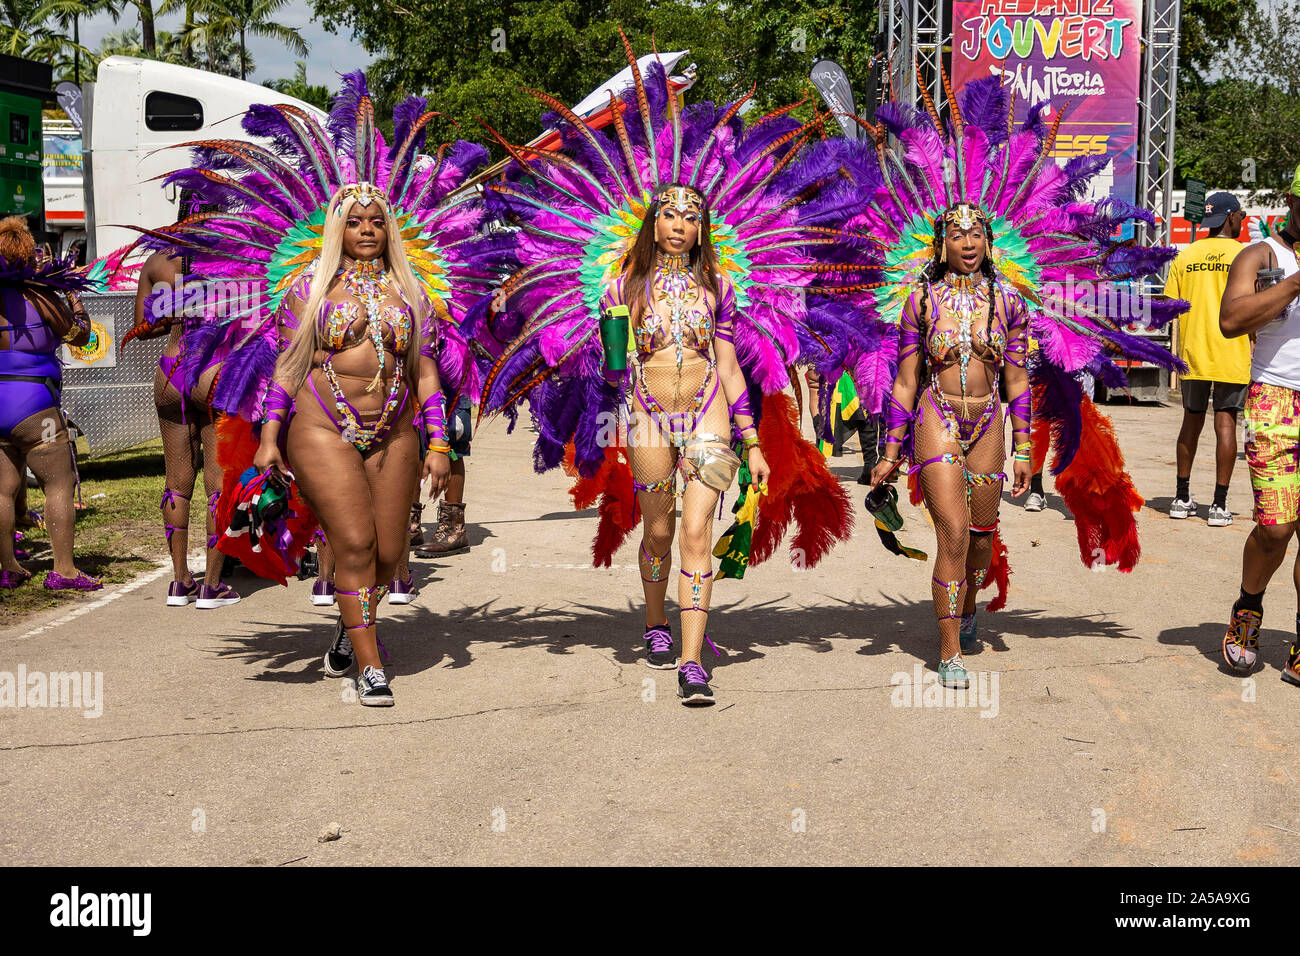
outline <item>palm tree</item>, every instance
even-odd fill
[[[73,71],[73,81],[79,86],[81,82],[81,69],[82,53],[86,53],[89,66],[93,68],[95,64],[95,56],[81,46],[79,31],[79,22],[82,17],[91,17],[101,13],[108,13],[116,24],[120,15],[120,4],[112,0],[80,0],[71,4],[69,9],[62,9],[54,13],[54,18],[59,25],[65,29],[70,25],[72,29]]]
[[[297,60],[294,76],[290,79],[266,80],[263,85],[278,92],[306,102],[328,112],[331,98],[329,88],[324,85],[313,85],[308,82],[305,60]]]
[[[0,49],[11,55],[47,61],[56,60],[70,48],[87,52],[65,34],[58,31],[57,26],[66,25],[76,13],[85,9],[86,4],[79,0],[0,0]]]
[[[143,54],[140,32],[136,26],[106,33],[102,39],[95,55],[97,59],[101,60],[114,55],[119,55],[139,57]]]
[[[250,63],[247,52],[247,39],[249,35],[277,40],[297,56],[307,56],[310,47],[296,27],[289,27],[273,20],[274,15],[288,4],[289,0],[192,0],[197,12],[205,14],[207,35],[213,39],[223,37],[238,40],[241,79],[247,79]]]

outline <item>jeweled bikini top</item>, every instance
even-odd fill
[[[341,277],[344,287],[352,296],[351,300],[341,303],[326,301],[322,306],[325,328],[324,345],[334,351],[340,351],[358,344],[368,338],[375,346],[379,357],[381,372],[384,364],[383,353],[385,347],[399,355],[404,352],[410,339],[412,324],[412,309],[403,300],[400,305],[385,304],[394,285],[385,271],[381,260],[353,261],[345,259],[337,274]]]
[[[930,286],[936,307],[927,339],[927,350],[933,367],[944,368],[954,365],[960,365],[963,393],[968,368],[972,357],[1000,367],[1007,342],[1005,319],[995,308],[990,319],[989,300],[990,290],[986,279],[982,274],[969,275],[947,272],[942,281]],[[955,328],[937,329],[939,319],[944,313],[956,322]],[[975,328],[976,321],[983,320],[981,327]]]
[[[676,346],[679,365],[685,350],[695,350],[707,354],[715,329],[714,316],[694,279],[687,256],[668,255],[656,252],[656,269],[647,280],[646,307],[634,330],[637,350],[641,355],[648,355],[670,346]],[[668,313],[666,317],[655,311],[655,305],[660,303],[668,305]]]

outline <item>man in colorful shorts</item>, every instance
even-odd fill
[[[1226,664],[1235,671],[1248,674],[1256,665],[1265,589],[1286,555],[1287,548],[1300,523],[1300,258],[1300,171],[1299,167],[1285,197],[1290,219],[1280,232],[1244,249],[1233,261],[1220,310],[1220,329],[1229,339],[1254,333],[1256,339],[1245,411],[1246,452],[1254,495],[1256,525],[1245,543],[1241,589],[1222,647]],[[1300,616],[1296,614],[1297,639],[1290,649],[1281,678],[1300,687]],[[1300,558],[1294,578],[1300,583]]]

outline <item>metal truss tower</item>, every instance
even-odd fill
[[[944,44],[947,38],[944,15],[951,9],[949,0],[880,0],[881,33],[885,42],[885,77],[892,85],[896,96],[903,102],[914,104],[920,100],[914,58],[925,77],[930,94],[937,107],[943,109],[941,70]]]

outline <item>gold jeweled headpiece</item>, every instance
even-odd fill
[[[383,199],[383,192],[371,182],[361,182],[347,185],[343,188],[337,209],[338,215],[342,215],[348,205],[341,200],[350,197],[354,199],[357,204],[363,207],[368,207],[377,199]]]
[[[964,202],[957,205],[944,214],[945,222],[956,225],[959,229],[966,230],[970,229],[978,223],[987,223],[987,216],[979,207]]]
[[[655,196],[655,201],[660,210],[666,206],[672,206],[680,214],[684,214],[690,211],[699,215],[703,215],[703,196],[693,189],[682,186],[675,186],[662,188]]]

